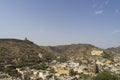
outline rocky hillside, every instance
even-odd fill
[[[70,45],[65,45],[55,46],[41,47],[42,48],[51,53],[54,53],[58,55],[62,55],[68,57],[74,57],[74,58],[78,57],[87,56],[91,55],[91,51],[94,49],[101,49],[99,48],[89,44],[72,44]]]
[[[98,55],[100,51],[99,50],[103,50],[99,48],[89,44],[74,44],[68,45],[52,46],[39,46],[30,41],[26,39],[25,40],[11,39],[0,39],[0,64],[3,65],[13,64],[16,65],[22,64],[22,65],[24,64],[31,65],[41,61],[46,60],[56,59],[58,57],[70,58],[85,57],[87,56],[89,58],[91,55],[91,51],[95,49],[96,50],[98,50],[98,53],[97,53]],[[92,51],[95,52],[97,51]]]
[[[72,61],[79,62],[81,64],[86,64],[88,67],[88,65],[92,68],[96,60],[97,61],[108,60],[112,61],[113,60],[113,56],[109,55],[110,51],[111,50],[104,50],[89,44],[73,44],[69,45],[51,46],[39,46],[30,41],[26,39],[25,40],[11,39],[0,39],[0,72],[4,72],[7,73],[12,76],[19,77],[20,74],[17,73],[16,68],[22,68],[27,67],[38,70],[46,70],[52,62],[56,62],[56,61],[61,63],[62,62]]]
[[[25,65],[23,64],[31,65],[38,62],[42,59],[44,59],[46,55],[50,55],[46,53],[49,53],[43,49],[42,49],[37,45],[30,41],[26,39],[26,40],[10,39],[0,39],[0,65],[6,65],[10,64],[19,65]]]
[[[116,55],[120,55],[120,46],[118,47],[114,48],[116,47],[105,49],[110,52],[111,52],[111,53]]]

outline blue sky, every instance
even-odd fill
[[[83,43],[87,43],[95,45],[102,48],[112,47],[116,46],[120,46],[120,0],[0,0],[0,38],[11,38],[24,39],[24,37],[26,37],[30,40],[38,44],[39,45],[57,45]]]

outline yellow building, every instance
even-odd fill
[[[70,68],[66,68],[58,67],[54,67],[54,71],[60,75],[69,75],[70,71]]]

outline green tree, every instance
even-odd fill
[[[109,71],[103,71],[101,72],[96,76],[92,79],[94,80],[118,80],[117,76],[113,73]]]
[[[80,78],[82,78],[84,80],[91,80],[91,79],[90,75],[86,74],[80,74]]]
[[[5,68],[4,67],[3,72],[8,73],[12,70],[9,68]]]
[[[66,62],[67,61],[67,57],[65,56],[59,56],[61,57],[57,59],[57,61],[62,62]]]
[[[42,64],[36,64],[34,67],[35,69],[40,70],[44,70],[48,68],[46,64],[44,63],[40,63]]]
[[[73,71],[75,70],[71,69],[69,73],[70,76],[75,76],[76,74],[77,73]]]

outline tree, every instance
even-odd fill
[[[109,71],[103,71],[101,72],[96,76],[92,79],[94,80],[118,80],[117,76],[113,73]]]
[[[91,76],[88,74],[80,74],[80,80],[82,78],[84,80],[91,80]]]
[[[40,63],[42,64],[36,64],[34,67],[35,69],[40,70],[44,70],[48,68],[46,64],[44,63]]]
[[[69,73],[70,76],[74,76],[78,73],[72,69],[71,69]]]

